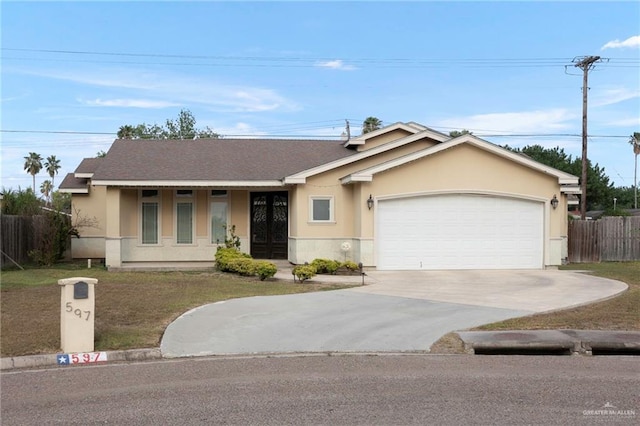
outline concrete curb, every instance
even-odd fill
[[[631,331],[575,330],[511,330],[509,331],[483,331],[461,332],[456,333],[464,343],[465,353],[474,354],[507,354],[511,353],[534,354],[614,355],[640,355],[640,331]]]
[[[57,359],[59,354],[45,354],[39,355],[0,358],[0,370],[4,371],[6,370],[23,369],[53,366],[58,366]],[[114,362],[129,362],[155,360],[162,359],[160,348],[149,348],[145,349],[140,349],[116,351],[106,351],[107,355],[107,361],[96,364],[80,364],[77,366],[84,365],[95,365]]]

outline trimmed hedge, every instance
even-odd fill
[[[277,271],[276,265],[267,261],[258,261],[253,259],[249,254],[241,252],[234,248],[227,248],[219,247],[215,253],[216,268],[221,271],[235,273],[245,276],[258,276],[261,281],[274,276]]]
[[[316,268],[312,265],[296,265],[292,271],[293,275],[298,278],[301,283],[308,279],[309,279],[316,275]]]
[[[311,266],[314,266],[316,270],[316,273],[321,274],[334,274],[340,268],[341,264],[339,261],[318,258],[311,261]]]

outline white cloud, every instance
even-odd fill
[[[442,127],[454,129],[467,129],[472,131],[477,134],[484,133],[503,133],[507,134],[512,133],[551,133],[569,129],[576,123],[569,122],[576,119],[577,114],[573,113],[566,109],[560,108],[555,109],[518,112],[512,112],[481,114],[447,119],[439,121],[434,127]]]
[[[354,66],[345,64],[342,60],[334,60],[330,61],[317,62],[314,66],[333,69],[338,70],[342,70],[349,71],[357,69]]]
[[[83,85],[105,87],[116,89],[126,89],[135,100],[147,96],[164,99],[166,103],[176,105],[187,105],[195,103],[208,107],[217,112],[255,112],[277,110],[295,110],[299,108],[294,102],[278,94],[275,90],[243,85],[232,85],[213,81],[207,78],[188,76],[183,74],[142,72],[134,69],[126,70],[113,70],[97,72],[93,70],[40,71],[26,72],[43,77],[69,81]]]
[[[91,100],[86,100],[78,99],[78,101],[86,105],[92,106],[109,107],[141,108],[164,108],[176,106],[180,106],[180,104],[178,103],[162,101],[157,101],[141,99],[115,99],[105,100],[98,98]]]
[[[596,93],[593,97],[591,104],[591,106],[596,107],[610,105],[625,101],[631,99],[640,97],[640,89],[614,88],[609,88]]]
[[[610,48],[635,48],[640,47],[640,35],[636,35],[628,38],[623,41],[616,39],[608,42],[600,49],[603,50]]]

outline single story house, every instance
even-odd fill
[[[79,228],[81,238],[72,240],[73,258],[104,258],[107,266],[118,269],[131,265],[185,262],[212,262],[217,245],[223,244],[233,226],[244,251],[259,259],[287,259],[295,265],[322,258],[351,261],[382,270],[458,269],[538,269],[561,264],[567,256],[568,196],[580,193],[578,178],[468,134],[453,138],[413,122],[399,122],[347,140],[204,139],[188,140],[115,140],[105,157],[85,159],[61,184],[61,191],[72,193],[73,209],[82,217],[95,219],[93,226]]]

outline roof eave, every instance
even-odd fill
[[[90,189],[86,188],[60,188],[59,187],[58,192],[62,193],[77,194],[88,194]]]
[[[213,180],[209,181],[199,180],[95,180],[91,183],[95,186],[139,187],[198,187],[202,188],[209,187],[265,187],[284,186],[285,182],[281,180],[259,180],[231,181]]]

